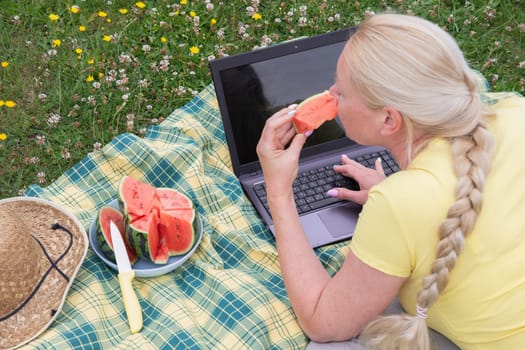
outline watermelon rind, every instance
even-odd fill
[[[132,242],[133,247],[139,256],[141,256],[156,264],[167,264],[169,257],[167,250],[163,251],[159,250],[157,229],[158,223],[158,215],[155,209],[155,213],[138,218],[128,215],[126,233],[129,241]],[[155,252],[154,247],[156,247]]]
[[[116,258],[114,252],[111,242],[111,234],[109,228],[109,223],[103,225],[102,223],[110,219],[122,230],[125,230],[124,217],[119,210],[110,205],[104,206],[98,211],[95,228],[96,235],[95,235],[101,251],[110,261],[115,262]],[[128,256],[130,260],[130,264],[132,265],[136,263],[138,259],[138,255],[131,247],[130,243],[125,234],[123,235],[125,246],[126,244]]]

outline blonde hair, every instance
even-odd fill
[[[455,201],[448,210],[447,217],[439,227],[439,242],[430,273],[424,279],[416,300],[420,317],[406,314],[380,317],[369,324],[359,338],[369,349],[431,349],[425,318],[426,310],[432,306],[447,285],[449,276],[463,247],[465,238],[472,230],[482,206],[482,196],[485,178],[489,170],[492,148],[492,136],[485,127],[485,119],[489,114],[481,100],[477,90],[476,75],[469,67],[455,40],[446,32],[433,23],[417,17],[394,14],[382,14],[373,16],[364,21],[348,42],[343,54],[349,69],[349,83],[354,86],[369,108],[376,109],[389,106],[399,111],[403,117],[406,128],[406,144],[408,161],[417,150],[412,149],[414,127],[423,130],[428,136],[445,138],[450,141],[453,164],[458,181],[456,187]]]

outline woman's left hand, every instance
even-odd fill
[[[356,180],[360,186],[360,190],[354,191],[344,188],[336,188],[332,189],[332,195],[338,198],[346,200],[350,200],[359,204],[364,204],[368,198],[368,192],[371,187],[379,183],[386,177],[382,166],[381,158],[378,158],[375,163],[375,169],[368,168],[353,160],[344,155],[341,158],[343,164],[334,166],[334,170],[338,173]]]

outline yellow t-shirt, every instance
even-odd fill
[[[483,207],[472,233],[467,237],[465,245],[450,276],[449,283],[436,302],[428,311],[428,325],[446,336],[463,349],[525,349],[525,98],[515,96],[498,102],[490,108],[497,113],[497,117],[489,121],[489,130],[494,134],[495,144],[492,166],[485,185]],[[393,175],[370,190],[368,200],[363,208],[351,244],[352,252],[365,263],[390,275],[408,277],[399,294],[400,302],[409,313],[415,314],[416,296],[422,285],[422,278],[429,273],[431,264],[434,260],[438,239],[438,228],[453,200],[457,180],[453,171],[449,143],[443,139],[435,139],[417,156],[406,170]]]

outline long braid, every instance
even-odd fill
[[[456,201],[450,206],[446,218],[440,226],[439,231],[440,242],[437,247],[436,258],[432,265],[430,274],[423,278],[423,286],[417,296],[417,300],[419,317],[406,314],[383,316],[371,322],[363,331],[359,340],[369,349],[393,350],[398,349],[411,349],[430,350],[431,346],[425,319],[427,309],[433,305],[447,285],[450,272],[453,268],[464,245],[465,238],[472,230],[482,206],[482,196],[486,175],[489,171],[492,148],[492,136],[481,122],[470,134],[451,139],[451,149],[455,170],[458,180],[456,187]]]
[[[456,186],[456,201],[449,209],[445,221],[440,225],[439,232],[440,241],[437,247],[436,258],[431,267],[431,273],[423,279],[423,287],[417,296],[417,303],[423,308],[429,308],[437,299],[440,293],[447,285],[450,272],[455,265],[457,258],[461,252],[464,245],[465,237],[472,231],[482,206],[482,195],[485,181],[485,177],[489,170],[492,145],[492,137],[483,125],[479,124],[470,135],[454,138],[451,149],[454,162],[454,166],[458,182]]]

